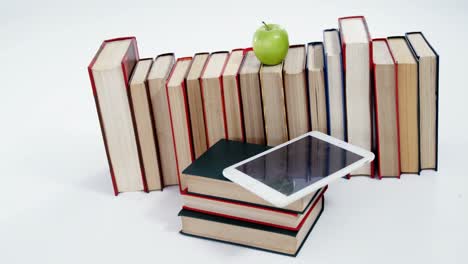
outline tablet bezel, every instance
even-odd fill
[[[340,140],[317,131],[312,131],[270,149],[226,168],[223,171],[224,177],[239,185],[277,207],[284,207],[297,200],[312,193],[318,189],[324,187],[336,179],[341,178],[369,162],[373,161],[375,157],[373,153],[364,149]],[[244,173],[236,169],[239,166],[275,151],[308,136],[311,136],[324,141],[361,156],[363,157],[355,162],[329,175],[305,188],[294,193],[288,196],[283,194],[267,185]]]

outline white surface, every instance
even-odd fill
[[[349,174],[353,171],[374,160],[374,154],[359,147],[350,144],[317,131],[313,131],[281,144],[259,154],[237,163],[223,170],[223,175],[231,181],[236,183],[274,205],[282,208],[314,192],[318,189],[324,187],[328,184]],[[293,143],[306,137],[313,137],[332,144],[361,156],[361,159],[329,175],[323,175],[324,178],[292,194],[286,195],[248,175],[237,169],[237,167],[250,162]]]
[[[468,263],[468,229],[467,117],[466,53],[468,12],[467,1],[366,1],[307,1],[289,5],[293,1],[242,1],[230,2],[224,7],[214,0],[210,5],[196,0],[184,5],[178,1],[46,1],[2,1],[0,12],[0,31],[2,38],[0,46],[0,73],[2,78],[0,102],[0,173],[2,190],[0,194],[0,263],[181,263],[185,261],[211,263],[289,263],[294,260],[303,263]],[[409,175],[400,179],[373,180],[366,178],[340,180],[332,184],[326,194],[326,205],[324,213],[296,259],[239,247],[185,237],[179,234],[180,224],[176,215],[182,203],[175,187],[169,188],[163,192],[125,194],[114,198],[86,67],[103,39],[125,35],[135,35],[138,39],[142,57],[152,57],[164,52],[173,51],[180,57],[198,52],[249,46],[252,35],[262,20],[283,25],[288,30],[291,43],[303,43],[321,39],[323,28],[336,27],[338,16],[365,14],[373,37],[401,34],[407,31],[422,30],[441,56],[440,89],[440,173],[424,172],[421,176]]]

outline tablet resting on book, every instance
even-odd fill
[[[222,171],[225,177],[276,206],[283,207],[325,186],[333,180],[343,177],[374,159],[374,153],[329,136],[317,131],[313,131],[291,140],[229,167]]]

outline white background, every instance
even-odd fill
[[[1,78],[0,113],[0,263],[180,263],[184,261],[211,263],[284,263],[292,261],[320,263],[468,263],[468,177],[466,169],[468,161],[466,62],[467,25],[467,4],[462,1],[345,1],[341,3],[334,1],[236,1],[223,4],[219,1],[128,1],[0,1],[0,74]],[[323,29],[337,26],[337,17],[362,14],[367,17],[372,37],[383,37],[416,30],[422,30],[440,55],[440,169],[439,173],[425,172],[420,176],[404,175],[401,179],[373,180],[366,178],[338,181],[330,185],[324,213],[296,259],[249,249],[186,237],[179,234],[180,224],[177,214],[182,202],[175,187],[152,193],[126,193],[114,198],[99,126],[86,67],[102,41],[108,38],[130,35],[136,35],[142,57],[152,57],[164,52],[175,52],[178,57],[191,55],[196,52],[221,50],[250,46],[253,33],[262,20],[283,25],[288,30],[291,44],[321,40]]]

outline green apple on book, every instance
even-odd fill
[[[256,56],[263,64],[270,65],[276,65],[282,62],[286,56],[288,51],[289,45],[288,35],[285,29],[283,29],[280,25],[274,24],[266,24],[265,22],[261,22],[264,24],[255,32],[253,40],[253,49]]]

